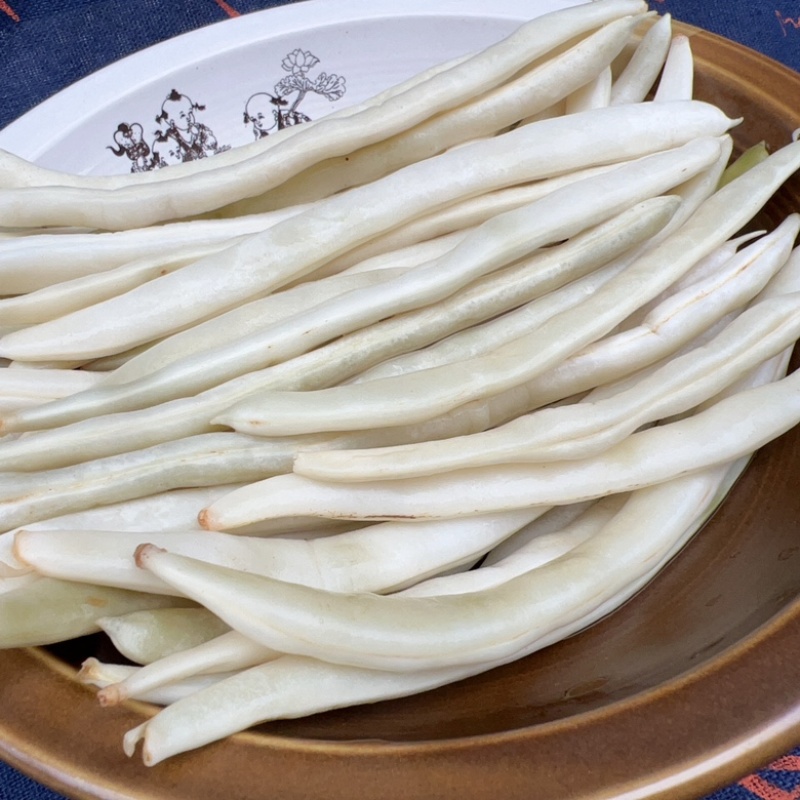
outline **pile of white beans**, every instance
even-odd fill
[[[69,176],[0,154],[0,381],[0,647],[44,645],[103,629],[132,666],[87,660],[77,678],[96,687],[104,706],[137,697],[165,707],[123,737],[130,756],[140,741],[147,765],[266,721],[422,692],[507,663],[571,635],[612,611],[651,580],[712,514],[754,450],[800,422],[800,373],[787,374],[789,355],[800,334],[800,215],[791,214],[771,232],[740,233],[800,165],[797,141],[730,171],[733,121],[719,108],[692,98],[693,66],[689,41],[637,0],[598,0],[536,19],[485,51],[429,71],[365,103],[217,156],[152,173],[110,177]]]

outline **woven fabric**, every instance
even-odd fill
[[[676,19],[707,29],[759,51],[800,71],[800,0],[650,0],[651,7],[661,13],[670,12]]]
[[[166,39],[230,17],[284,4],[285,0],[140,0],[134,3],[129,0],[0,0],[0,60],[3,70],[0,80],[0,129],[43,100],[77,80],[119,58]],[[762,52],[800,72],[800,0],[651,0],[651,6],[660,13],[671,13],[675,19],[700,26]],[[709,800],[800,800],[800,747],[763,770],[711,795]],[[60,796],[0,762],[0,800],[59,800]]]

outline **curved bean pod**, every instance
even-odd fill
[[[14,548],[17,559],[44,575],[165,595],[174,593],[173,589],[148,572],[136,568],[132,557],[136,547],[144,541],[151,541],[180,553],[197,557],[210,563],[338,592],[364,591],[385,593],[473,561],[545,512],[547,508],[530,508],[501,514],[456,521],[440,521],[418,524],[391,522],[307,541],[276,538],[265,539],[227,534],[205,534],[174,532],[132,532],[62,530],[20,531],[16,534]]]

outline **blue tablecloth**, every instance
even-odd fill
[[[140,0],[134,3],[129,0],[0,0],[0,62],[4,71],[0,83],[0,129],[55,92],[116,59],[173,36],[229,17],[284,4],[284,0]],[[706,28],[762,52],[800,72],[800,0],[651,0],[651,6],[660,13],[670,12],[676,19]],[[762,771],[714,794],[709,800],[800,800],[800,747]],[[0,800],[57,800],[61,797],[0,763]]]

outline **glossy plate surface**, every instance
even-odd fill
[[[730,782],[792,748],[800,739],[800,492],[800,429],[761,450],[718,514],[650,586],[612,616],[579,635],[521,661],[464,682],[411,698],[266,725],[149,769],[121,754],[121,735],[153,711],[140,703],[101,710],[91,691],[73,682],[74,669],[38,649],[0,652],[0,755],[17,767],[70,796],[95,799],[210,800],[220,798],[294,800],[480,799],[597,800],[612,798],[694,798]],[[278,62],[296,47],[313,52],[327,71],[345,74],[351,101],[357,100],[358,52],[393,56],[401,29],[413,37],[417,28],[448,30],[429,57],[431,63],[501,36],[530,10],[530,2],[500,2],[487,20],[472,2],[414,4],[414,13],[398,13],[413,4],[373,2],[368,25],[354,16],[321,22],[314,9],[364,10],[368,4],[312,2],[252,16],[295,27],[276,46],[263,27],[264,64]],[[682,29],[691,36],[698,67],[697,96],[720,104],[730,116],[746,118],[735,132],[738,150],[763,139],[774,149],[789,141],[800,122],[800,76],[740,46],[693,28]],[[142,85],[122,70],[100,80],[91,127],[38,142],[25,137],[25,120],[10,127],[0,145],[25,140],[25,154],[83,172],[121,166],[125,158],[102,153],[119,122],[142,119],[167,86],[197,68],[190,63],[160,82],[150,74]],[[220,81],[220,64],[235,61],[236,39],[227,22],[201,35],[226,42],[207,51],[208,74]],[[773,223],[800,205],[800,177],[784,188],[764,215]],[[360,47],[322,49],[322,43],[359,29]],[[209,116],[216,101],[202,82],[179,91],[195,91]],[[96,640],[79,643],[67,657],[85,657]],[[193,42],[191,34],[178,40],[176,58]],[[363,70],[374,78],[382,67],[373,59]],[[214,121],[220,140],[235,128]],[[391,79],[400,79],[401,67],[391,67]],[[245,54],[263,43],[242,44]],[[104,102],[112,86],[117,100]]]

